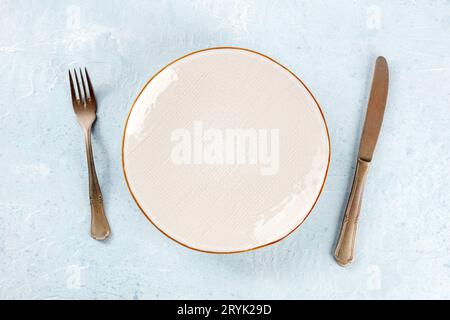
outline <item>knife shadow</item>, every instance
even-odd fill
[[[342,200],[340,207],[340,212],[337,216],[336,223],[337,228],[335,230],[334,241],[333,246],[330,252],[333,257],[339,238],[343,217],[344,213],[346,209],[352,186],[354,178],[356,168],[357,156],[358,158],[360,140],[364,124],[371,87],[375,63],[374,65],[373,61],[378,57],[375,55],[371,55],[367,60],[367,69],[366,74],[365,83],[364,87],[367,88],[360,95],[358,100],[360,104],[358,121],[359,125],[358,133],[354,139],[351,158],[353,162],[352,163],[349,169],[347,169],[347,177],[348,175],[347,188],[345,194],[345,196]]]

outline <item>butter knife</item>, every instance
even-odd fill
[[[360,212],[363,192],[369,169],[381,127],[387,99],[388,89],[389,75],[387,62],[385,58],[380,56],[376,61],[371,91],[368,104],[364,126],[361,138],[355,174],[351,191],[345,212],[338,241],[335,252],[335,258],[338,264],[342,266],[346,266],[353,261],[356,238],[358,220]]]

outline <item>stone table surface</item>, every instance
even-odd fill
[[[266,0],[220,1],[199,0],[183,1],[47,1],[1,0],[0,39],[0,281],[0,298],[62,299],[75,298],[137,299],[156,298],[246,298],[250,299],[335,298],[450,298],[450,249],[449,170],[450,148],[450,1],[270,1]],[[169,240],[154,228],[138,210],[125,185],[121,164],[121,141],[125,118],[134,99],[147,80],[164,65],[180,56],[195,50],[222,45],[245,47],[267,54],[291,69],[309,86],[323,108],[330,130],[333,157],[326,186],[315,210],[299,230],[278,244],[255,251],[236,255],[212,255],[191,251]],[[342,214],[349,193],[374,61],[379,54],[387,57],[391,72],[390,95],[382,131],[364,197],[355,263],[344,269],[336,264],[332,255]],[[82,134],[75,120],[69,98],[67,69],[87,65],[94,82],[99,103],[99,111],[93,139],[97,169],[113,234],[106,243],[94,241],[89,236],[90,213],[87,188],[87,174]]]

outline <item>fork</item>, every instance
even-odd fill
[[[80,67],[79,72],[83,91],[80,90],[80,82],[78,78],[77,71],[73,70],[76,86],[75,90],[74,81],[69,69],[69,78],[72,102],[73,107],[77,120],[83,131],[85,140],[87,161],[89,177],[89,192],[91,211],[91,236],[97,240],[104,240],[109,236],[110,230],[108,222],[104,212],[103,199],[100,187],[98,181],[95,168],[91,140],[91,130],[96,118],[96,113],[97,105],[94,92],[91,81],[86,68],[84,70],[85,78]]]

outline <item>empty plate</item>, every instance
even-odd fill
[[[149,80],[136,99],[128,116],[124,132],[122,153],[125,178],[132,196],[143,213],[164,235],[189,248],[212,253],[234,253],[258,248],[281,240],[297,228],[306,218],[316,203],[325,182],[330,160],[330,145],[327,127],[318,103],[300,79],[287,69],[267,56],[243,48],[221,47],[194,52],[176,60],[165,67]]]

